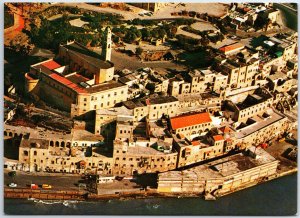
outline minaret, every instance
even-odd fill
[[[104,61],[111,61],[111,48],[112,44],[111,37],[111,31],[110,27],[106,27],[105,34],[104,39],[105,37],[105,40],[102,45],[102,53],[101,55]]]

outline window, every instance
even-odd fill
[[[84,98],[84,101],[87,101],[87,98]]]
[[[34,151],[34,155],[37,155],[37,151]]]
[[[24,151],[24,156],[28,156],[28,151]]]
[[[117,92],[114,92],[115,97],[117,94]]]

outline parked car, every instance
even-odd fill
[[[11,177],[15,177],[16,175],[16,171],[12,171],[7,174]]]
[[[16,188],[17,186],[17,184],[15,183],[10,183],[8,186],[12,188]]]
[[[78,183],[78,187],[83,188],[87,188],[87,184],[85,183]]]
[[[38,185],[34,184],[31,184],[31,189],[38,189]]]
[[[51,185],[47,184],[43,184],[42,187],[44,189],[51,189],[53,187]]]

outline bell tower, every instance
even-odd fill
[[[110,27],[106,27],[105,32],[104,38],[105,40],[102,45],[102,53],[101,55],[103,60],[106,61],[111,61],[111,49],[112,45],[111,36],[111,31]]]

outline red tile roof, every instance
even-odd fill
[[[78,93],[87,93],[87,92],[84,88],[77,85],[78,84],[73,83],[69,80],[64,77],[61,76],[55,73],[51,73],[53,74],[48,75],[52,78],[62,84],[72,89]]]
[[[232,131],[228,126],[223,126],[225,127],[221,127],[220,130],[224,133],[228,133]]]
[[[221,47],[220,49],[219,47],[219,50],[225,53],[238,49],[240,49],[244,48],[244,45],[240,43],[236,43],[229,45]]]
[[[51,70],[61,67],[61,65],[60,65],[56,62],[53,60],[49,60],[49,61],[42,63],[42,65],[49,69],[50,70]]]
[[[219,135],[214,135],[216,136],[213,136],[214,141],[220,141],[224,140],[223,136]]]
[[[197,141],[193,141],[190,143],[194,146],[200,145],[200,141],[196,140]]]
[[[197,124],[207,123],[212,121],[210,117],[209,113],[205,112],[203,113],[199,113],[190,115],[186,115],[175,117],[170,119],[171,125],[173,130],[190,126],[199,125]]]

